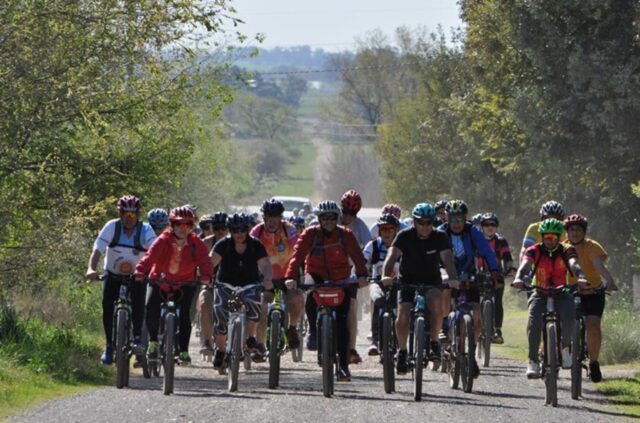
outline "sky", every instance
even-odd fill
[[[392,36],[395,29],[400,26],[415,28],[421,26],[433,31],[439,23],[448,34],[451,27],[460,27],[462,23],[458,15],[458,7],[455,0],[396,0],[392,1],[370,0],[324,0],[320,1],[298,0],[233,0],[232,4],[237,12],[236,16],[246,22],[238,28],[243,33],[250,36],[261,32],[267,37],[261,47],[270,48],[277,46],[286,47],[298,45],[308,45],[330,51],[337,51],[355,48],[355,39],[374,29],[381,29],[385,34]]]

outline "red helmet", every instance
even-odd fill
[[[567,231],[569,227],[573,225],[577,225],[581,226],[584,230],[586,232],[588,226],[588,222],[586,217],[580,214],[573,214],[569,216],[564,220],[564,226]]]
[[[396,218],[400,219],[401,215],[401,207],[394,203],[387,203],[382,209],[382,215],[389,214],[393,214]]]
[[[341,205],[342,209],[350,212],[357,213],[361,209],[362,205],[362,200],[360,195],[357,191],[353,190],[349,190],[342,195],[341,200]]]
[[[192,209],[186,206],[182,206],[174,208],[170,212],[169,219],[171,223],[179,221],[189,221],[195,224],[197,219]]]
[[[141,208],[141,204],[139,198],[135,196],[131,195],[125,195],[119,199],[117,205],[117,209],[121,211],[131,211],[138,212]]]

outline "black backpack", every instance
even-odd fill
[[[113,239],[109,245],[109,248],[113,248],[117,246],[121,246],[131,248],[131,246],[120,244],[120,236],[122,228],[122,224],[120,220],[117,220]],[[135,227],[134,245],[133,248],[137,250],[145,252],[147,249],[143,248],[141,242],[142,222],[138,221]]]

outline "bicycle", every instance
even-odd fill
[[[287,340],[285,329],[288,325],[288,321],[285,302],[282,289],[285,281],[274,281],[274,298],[272,302],[268,304],[268,318],[267,335],[266,335],[269,366],[269,373],[268,388],[273,389],[280,385],[279,384],[280,362],[281,356],[285,351]]]
[[[386,287],[380,282],[380,278],[375,278],[370,281],[379,285],[384,293],[383,307],[379,309],[379,315],[372,318],[379,318],[379,331],[380,335],[379,346],[380,358],[383,368],[383,376],[385,393],[391,393],[395,391],[395,357],[398,347],[394,323],[397,315],[397,301],[393,301],[393,287]]]
[[[297,331],[300,341],[298,347],[291,350],[292,354],[292,362],[301,362],[303,357],[304,346],[304,342],[301,341],[305,339],[309,329],[309,323],[305,313],[302,313],[297,325]]]
[[[116,387],[119,389],[129,385],[130,363],[131,356],[135,353],[141,357],[144,378],[149,378],[150,376],[148,365],[144,351],[134,351],[132,332],[132,304],[129,290],[130,284],[135,283],[130,275],[118,275],[109,273],[109,275],[101,275],[98,279],[103,280],[108,277],[120,281],[119,297],[114,304],[114,309],[112,331],[112,340],[113,348],[116,354]]]
[[[483,367],[489,367],[490,359],[491,346],[495,330],[494,326],[495,306],[495,291],[493,283],[489,275],[483,273],[479,273],[476,278],[480,292],[480,312],[481,330],[477,349],[478,357],[483,363]]]
[[[176,359],[179,353],[179,349],[176,342],[179,335],[179,326],[180,310],[176,303],[182,299],[182,288],[192,286],[200,285],[202,281],[175,282],[166,280],[162,278],[159,280],[148,280],[150,286],[167,287],[168,289],[159,289],[159,294],[161,299],[160,318],[160,322],[158,335],[159,345],[159,354],[157,359],[148,359],[152,375],[160,377],[160,366],[162,366],[163,372],[163,391],[164,395],[168,395],[174,392],[174,376]],[[180,296],[176,298],[176,292],[180,292]]]
[[[460,292],[453,311],[449,315],[449,334],[450,344],[443,351],[443,355],[445,363],[443,365],[447,370],[449,378],[449,384],[451,389],[457,389],[461,379],[463,391],[466,393],[472,392],[474,376],[473,372],[474,366],[474,361],[475,343],[473,325],[472,310],[471,306],[467,302],[467,291],[470,285],[475,281],[475,277],[467,275],[463,273],[460,277]]]
[[[246,348],[246,340],[248,336],[246,312],[246,305],[242,297],[243,292],[253,289],[261,289],[262,285],[259,283],[242,286],[235,286],[222,282],[215,282],[218,286],[229,293],[232,297],[228,300],[229,310],[226,351],[226,361],[228,369],[228,388],[229,392],[237,392],[240,363],[242,360],[246,371],[251,369],[251,360],[250,353]]]

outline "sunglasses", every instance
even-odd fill
[[[131,211],[123,211],[122,214],[123,217],[128,218],[133,218],[137,216],[137,212]]]
[[[175,227],[186,228],[190,229],[194,226],[193,225],[191,222],[180,221],[178,222],[174,223]]]
[[[249,230],[246,228],[234,228],[229,230],[231,231],[229,232],[234,233],[245,233]]]
[[[544,234],[543,237],[543,239],[548,240],[555,240],[559,238],[559,236],[555,234]]]
[[[395,231],[396,229],[396,227],[392,225],[388,225],[386,226],[379,226],[379,231],[382,232],[388,232]]]
[[[416,224],[423,226],[433,225],[433,220],[429,219],[415,219]]]
[[[466,222],[466,218],[462,217],[450,217],[449,220],[449,222],[453,224],[460,223],[464,223]]]
[[[324,221],[337,221],[338,217],[336,214],[331,214],[327,215],[323,215],[319,217],[319,220]]]
[[[497,224],[493,222],[488,222],[490,223],[482,223],[481,226],[486,227],[498,227],[498,225]]]

